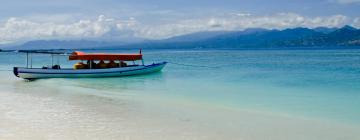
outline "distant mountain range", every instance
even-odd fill
[[[321,27],[313,29],[305,28],[297,28],[281,30],[252,29],[248,29],[243,31],[225,32],[227,33],[222,32],[219,34],[215,32],[211,32],[203,33],[201,34],[207,34],[208,38],[198,38],[192,34],[170,38],[165,41],[153,42],[147,43],[145,46],[144,43],[138,45],[137,47],[144,46],[165,48],[169,47],[174,48],[251,48],[282,48],[309,47],[307,48],[316,47],[336,47],[341,48],[348,47],[360,47],[360,30],[350,26],[345,26],[341,28],[331,28]],[[177,39],[176,43],[167,41],[169,40],[174,40],[174,38]],[[180,39],[187,39],[187,41],[177,41]]]
[[[162,40],[143,40],[136,43],[127,43],[117,42],[99,41],[77,40],[64,41],[56,40],[42,40],[32,41],[19,45],[10,47],[13,49],[85,49],[89,48],[96,49],[106,49],[129,48],[230,48],[234,49],[239,48],[288,48],[305,47],[309,48],[316,47],[334,47],[345,48],[360,47],[360,30],[350,26],[345,26],[341,28],[332,28],[320,27],[312,29],[306,28],[296,28],[281,30],[270,30],[259,28],[253,28],[242,31],[219,31],[199,32],[170,38]]]

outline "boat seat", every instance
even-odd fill
[[[108,68],[112,68],[119,67],[117,65],[114,61],[110,61],[107,65]]]
[[[81,62],[77,62],[79,63],[74,64],[74,69],[85,69],[86,67],[86,65]]]
[[[126,63],[122,61],[121,61],[119,65],[121,66],[119,67],[127,67],[128,66],[127,63]]]
[[[102,69],[107,68],[107,64],[102,60],[97,64],[97,68],[100,69]]]
[[[53,68],[51,69],[61,69],[60,65],[55,65],[51,67]]]

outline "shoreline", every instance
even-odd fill
[[[357,133],[360,129],[360,127],[343,124],[319,121],[317,120],[288,117],[277,114],[268,114],[261,112],[232,110],[204,105],[173,102],[172,101],[162,102],[147,98],[143,99],[138,99],[139,96],[128,93],[128,96],[118,96],[115,98],[108,93],[101,92],[100,90],[73,90],[65,88],[61,90],[51,88],[44,90],[37,88],[31,92],[20,91],[6,92],[2,91],[0,100],[3,104],[0,107],[1,113],[0,117],[1,121],[0,138],[9,139],[109,139],[164,139],[172,139],[176,140],[189,139],[202,139],[206,140],[217,139],[225,139],[264,140],[262,139],[286,140],[290,138],[296,140],[306,139],[310,140],[325,139],[360,139]],[[39,90],[43,90],[42,94]]]

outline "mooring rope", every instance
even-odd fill
[[[173,62],[169,62],[167,63],[178,65],[192,67],[196,67],[209,68],[219,68],[221,67],[213,66],[215,67],[212,66],[198,65],[186,64]]]

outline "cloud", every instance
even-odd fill
[[[103,15],[101,15],[95,20],[79,20],[78,22],[67,24],[56,24],[52,22],[37,22],[16,18],[10,18],[2,25],[0,25],[0,42],[13,42],[25,40],[44,39],[51,39],[55,38],[66,39],[92,38],[97,38],[108,35],[108,33],[119,32],[119,33],[124,32],[123,36],[129,35],[129,32],[136,23],[133,18],[125,21],[117,20],[111,18],[107,18]]]
[[[360,28],[360,17],[358,17],[354,19],[352,25],[353,26],[358,27],[356,28]]]
[[[191,19],[181,20],[175,23],[165,24],[156,26],[152,26],[144,27],[140,29],[135,33],[138,35],[147,38],[163,38],[195,32],[202,31],[214,31],[225,30],[229,31],[236,30],[243,30],[247,28],[258,28],[275,29],[279,29],[299,27],[306,27],[313,28],[321,26],[326,27],[339,27],[349,23],[349,19],[345,16],[341,15],[336,15],[325,17],[307,17],[292,13],[280,13],[275,15],[263,16],[242,16],[232,15],[225,17],[223,16],[219,17],[215,17],[196,19]]]
[[[94,20],[84,19],[68,23],[35,21],[18,18],[10,18],[0,25],[0,43],[4,43],[43,39],[84,39],[121,40],[135,38],[157,39],[161,39],[184,34],[202,31],[216,31],[225,30],[229,31],[236,30],[243,30],[247,28],[256,28],[279,29],[298,27],[307,27],[312,28],[320,26],[331,27],[339,27],[348,24],[360,26],[360,19],[358,18],[351,19],[343,15],[336,15],[324,17],[308,17],[293,13],[280,13],[272,15],[266,15],[258,16],[250,14],[228,14],[220,16],[207,17],[199,18],[179,19],[175,21],[170,21],[153,24],[142,22],[132,17],[125,20],[121,20],[100,15]]]
[[[251,16],[253,14],[247,13],[235,13],[235,15],[242,17]]]

